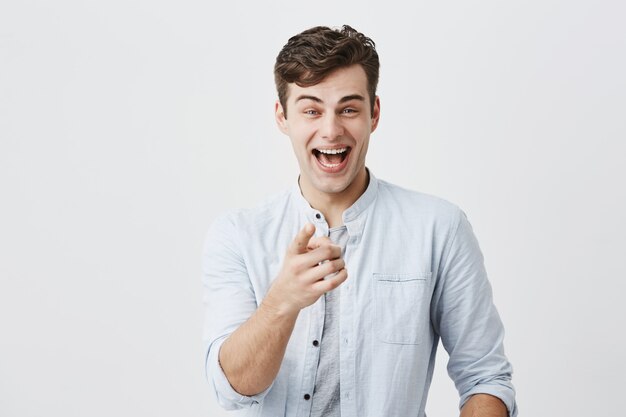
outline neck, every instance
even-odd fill
[[[343,212],[351,206],[365,191],[369,183],[369,174],[364,167],[352,183],[343,191],[336,193],[324,193],[300,181],[300,186],[302,194],[312,207],[322,212],[330,228],[337,227],[343,225]]]

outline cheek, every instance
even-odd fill
[[[351,131],[351,135],[357,143],[357,147],[361,147],[365,146],[365,145],[368,140],[370,132],[369,129],[364,128],[362,127],[357,128],[359,129],[355,129]]]
[[[295,122],[291,125],[290,130],[292,137],[301,142],[306,141],[311,134],[315,130],[313,125],[309,123],[304,122]]]
[[[351,121],[347,126],[350,131],[356,139],[361,139],[368,135],[371,131],[371,119],[367,118],[359,118]]]

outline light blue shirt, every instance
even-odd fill
[[[485,393],[498,397],[506,404],[511,416],[516,416],[515,392],[511,382],[512,368],[503,351],[504,329],[492,300],[492,293],[479,247],[466,216],[458,207],[441,199],[405,189],[375,178],[370,170],[370,182],[365,192],[342,216],[349,235],[344,257],[349,277],[340,287],[340,345],[341,417],[423,417],[439,339],[449,354],[448,372],[460,395],[460,407],[474,394]],[[287,417],[309,417],[320,349],[312,342],[321,340],[324,320],[324,297],[300,312],[277,377],[266,391],[251,397],[241,395],[231,387],[218,362],[218,353],[223,341],[254,313],[280,270],[287,247],[306,222],[314,223],[317,236],[328,236],[329,227],[322,213],[310,207],[297,186],[253,208],[234,211],[217,219],[208,232],[203,253],[203,278],[206,313],[204,335],[207,377],[220,404],[227,409],[248,408],[247,416]]]

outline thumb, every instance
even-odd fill
[[[307,246],[310,239],[315,232],[315,227],[311,223],[307,223],[298,233],[292,242],[289,248],[290,253],[299,254],[307,252]]]

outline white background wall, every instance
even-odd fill
[[[276,54],[291,35],[311,26],[351,24],[376,40],[382,63],[379,93],[382,105],[381,125],[372,138],[368,163],[377,177],[452,200],[466,210],[484,251],[496,301],[507,330],[506,349],[514,365],[520,411],[527,416],[612,416],[623,410],[625,330],[626,123],[626,6],[621,1],[503,1],[373,2],[295,1],[230,3],[193,0],[32,1],[0,2],[0,416],[228,416],[216,404],[202,375],[200,253],[204,233],[216,215],[230,208],[249,205],[292,184],[298,173],[288,140],[275,129],[272,112],[275,97],[272,68]],[[445,373],[443,350],[428,404],[429,416],[455,416],[458,397]]]

